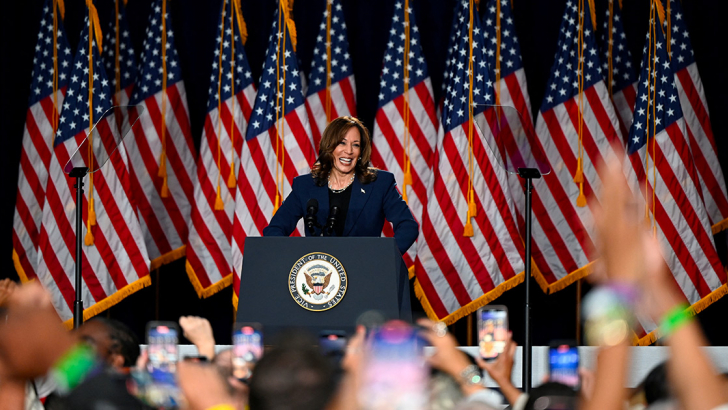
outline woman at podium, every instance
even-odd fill
[[[317,162],[313,165],[311,173],[297,177],[293,181],[291,192],[274,215],[270,223],[263,231],[263,236],[289,236],[296,228],[298,221],[304,218],[307,236],[345,236],[380,237],[385,220],[392,223],[395,240],[400,251],[403,255],[417,238],[419,227],[407,205],[397,189],[394,174],[371,167],[371,139],[365,126],[355,117],[345,116],[333,120],[323,132]]]

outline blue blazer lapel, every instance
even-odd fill
[[[351,196],[344,230],[344,236],[348,236],[356,223],[367,202],[373,193],[373,184],[369,184],[365,186],[356,178],[354,178]]]

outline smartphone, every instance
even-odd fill
[[[338,330],[325,330],[320,332],[319,337],[319,346],[323,355],[327,357],[342,357],[344,354],[347,342],[346,332]]]
[[[494,360],[504,351],[508,332],[508,311],[506,307],[501,305],[489,305],[481,308],[477,311],[478,341],[480,356],[486,360]]]
[[[148,356],[147,369],[154,383],[173,385],[177,382],[175,380],[178,358],[178,339],[179,331],[176,322],[168,322],[152,321],[147,326],[147,332]]]
[[[252,375],[252,371],[256,362],[262,357],[264,347],[263,340],[262,326],[258,323],[235,323],[232,334],[233,346],[233,354],[232,358],[233,376],[241,380],[246,380]]]
[[[424,355],[424,349],[425,343],[417,329],[402,321],[389,321],[378,328],[372,330],[367,343],[364,366],[364,375],[361,398],[362,408],[369,410],[389,409],[418,410],[426,407],[428,398],[429,368],[426,363]]]
[[[578,389],[580,380],[578,372],[579,366],[579,356],[578,349],[574,341],[555,341],[550,344],[549,353],[549,377],[550,381],[558,382],[570,386],[575,389]]]

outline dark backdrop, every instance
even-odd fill
[[[11,258],[12,222],[22,135],[31,77],[33,54],[43,0],[26,0],[4,3],[0,23],[0,188],[4,200],[0,204],[0,254],[6,253],[0,264],[0,277],[17,278]],[[184,260],[179,260],[152,273],[153,285],[130,296],[103,314],[127,322],[141,337],[148,320],[176,320],[181,315],[201,315],[211,320],[218,343],[229,343],[233,312],[231,301],[232,289],[228,288],[205,300],[198,299],[185,273]],[[724,120],[728,105],[728,87],[725,72],[726,35],[725,30],[726,2],[722,0],[683,0],[683,7],[712,118],[718,153],[725,175],[728,164],[728,127]],[[198,147],[206,110],[208,82],[221,0],[169,0],[167,6],[171,14],[188,97],[193,138]],[[358,115],[371,129],[376,108],[380,70],[395,0],[342,0],[356,81]],[[540,105],[554,54],[559,27],[566,0],[512,0],[534,114]],[[455,0],[410,0],[413,5],[437,101],[440,93],[448,38]],[[554,339],[575,338],[577,285],[573,285],[553,295],[543,295],[532,280],[534,344],[543,345]],[[246,50],[254,77],[259,79],[275,6],[275,0],[242,0],[242,7],[249,34]],[[325,0],[295,0],[294,13],[298,34],[298,54],[307,72],[325,4]],[[649,14],[649,0],[624,0],[624,22],[635,66],[639,65]],[[723,298],[698,315],[712,344],[728,346],[728,332],[724,325],[728,298]],[[140,51],[151,3],[147,0],[129,0],[127,14],[135,50]],[[522,303],[525,289],[522,284],[493,302],[509,306],[514,339],[521,345],[523,340]],[[72,48],[77,45],[85,12],[84,0],[66,0],[65,26]],[[104,28],[111,15],[113,0],[95,0]],[[607,0],[596,0],[597,19],[603,21]],[[724,234],[715,238],[719,251],[725,262],[726,248]],[[453,326],[464,344],[466,321],[462,320]]]

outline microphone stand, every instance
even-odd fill
[[[82,220],[83,186],[83,178],[87,175],[88,167],[74,167],[69,174],[70,177],[75,178],[76,182],[74,186],[76,189],[76,236],[75,265],[75,297],[73,313],[73,328],[77,330],[83,323],[83,314],[82,283],[82,234],[83,224]]]
[[[531,389],[532,375],[532,347],[530,293],[531,265],[531,241],[532,235],[531,231],[532,191],[532,179],[537,179],[541,178],[541,172],[535,168],[518,168],[518,175],[525,180],[525,223],[525,276],[524,280],[525,284],[525,337],[523,349],[522,374],[522,385],[524,393],[529,393]]]

